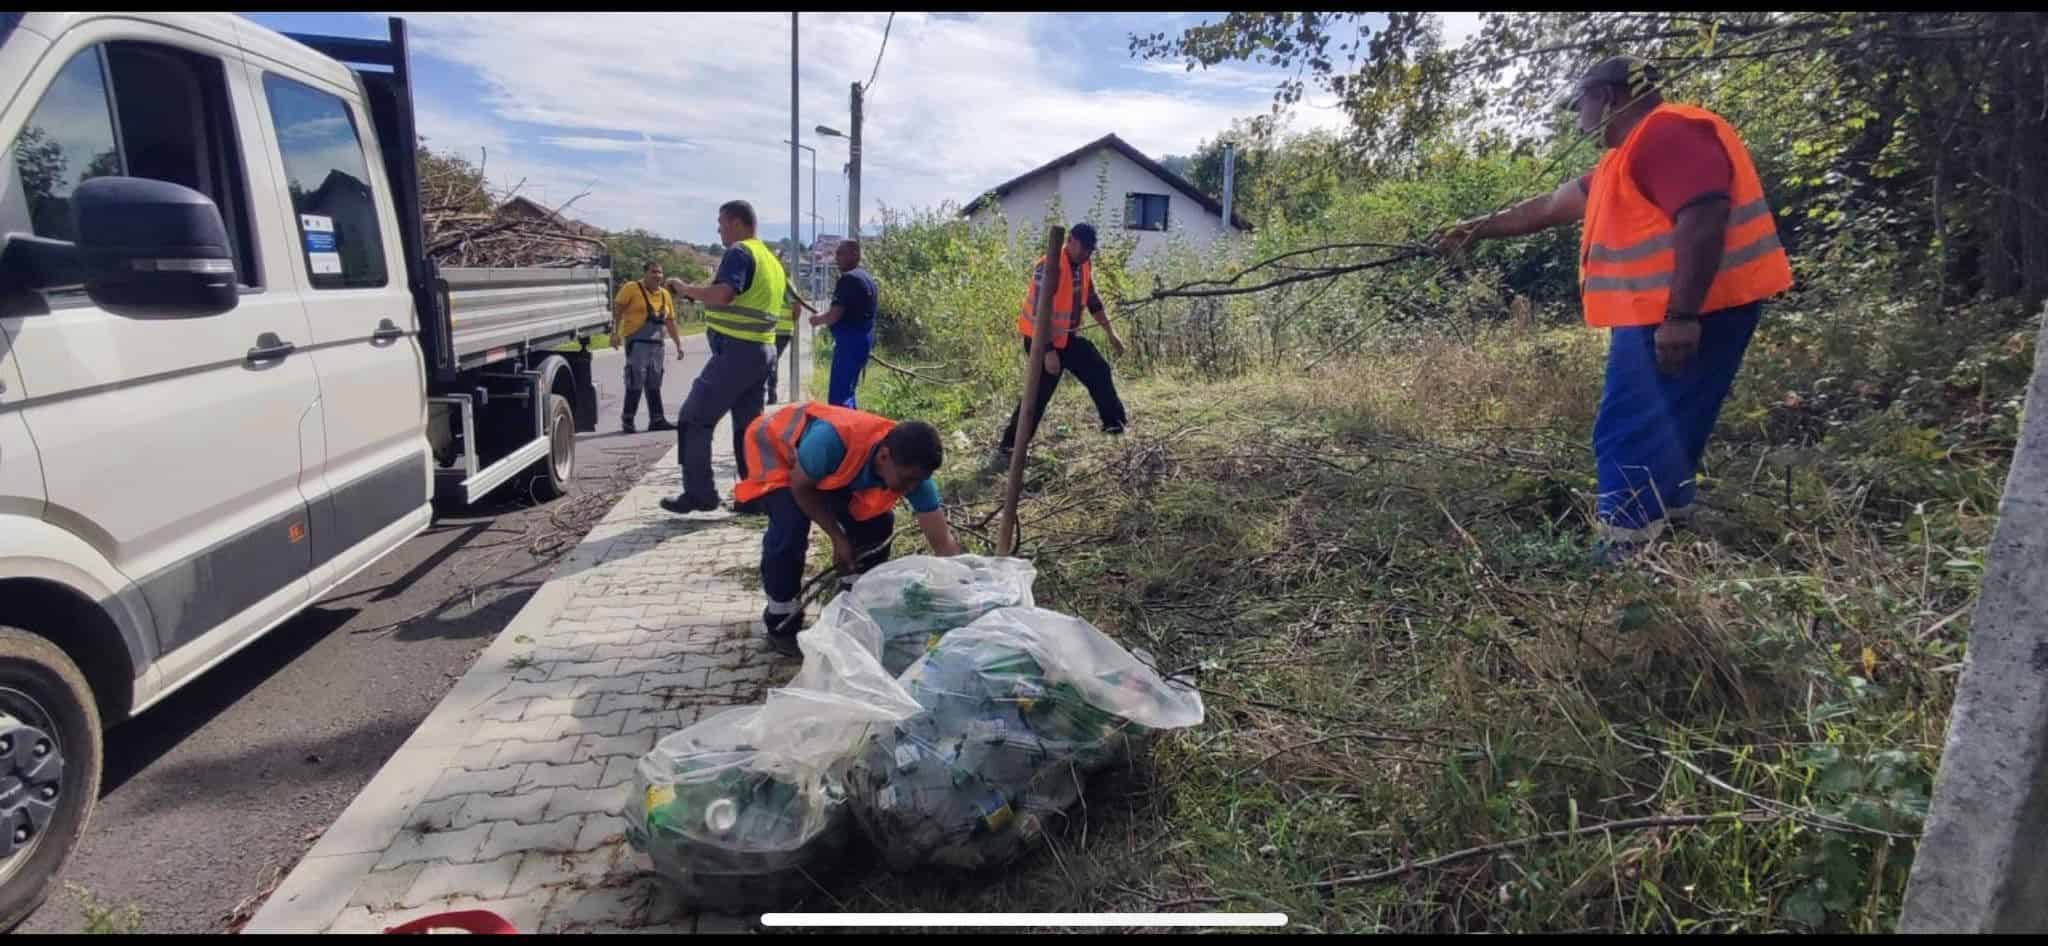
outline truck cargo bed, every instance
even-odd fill
[[[531,351],[605,331],[610,323],[609,271],[592,267],[569,268],[449,268],[438,271],[452,326],[452,346],[458,368],[465,369],[500,359],[507,350],[524,345]]]

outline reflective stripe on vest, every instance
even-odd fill
[[[1073,267],[1068,262],[1062,246],[1055,282],[1051,323],[1053,331],[1052,348],[1064,349],[1078,321],[1078,315],[1092,289],[1092,263],[1083,263],[1080,268],[1080,281],[1077,287],[1073,278]],[[1041,256],[1035,264],[1035,272],[1019,310],[1018,329],[1024,338],[1031,339],[1035,331],[1037,296],[1047,261]]]
[[[896,423],[875,414],[814,402],[788,405],[773,413],[760,415],[748,427],[743,441],[750,476],[734,486],[735,500],[746,503],[788,486],[791,469],[796,465],[799,440],[812,421],[828,424],[839,437],[847,451],[836,469],[816,483],[817,490],[828,492],[846,489],[869,463],[875,450]],[[848,513],[858,522],[888,513],[903,496],[885,487],[873,487],[852,491]]]
[[[779,261],[757,238],[749,238],[738,243],[751,254],[754,264],[753,277],[749,286],[728,304],[706,307],[706,322],[711,330],[744,341],[765,343],[772,342],[776,323],[782,313],[786,278]]]
[[[1620,327],[1659,324],[1663,319],[1676,269],[1674,223],[1632,183],[1630,165],[1645,128],[1656,120],[1697,120],[1713,126],[1731,165],[1730,210],[1724,231],[1721,259],[1700,308],[1703,314],[1769,298],[1791,287],[1790,267],[1753,162],[1735,130],[1714,113],[1689,106],[1665,104],[1652,111],[1619,147],[1602,156],[1589,184],[1579,263],[1580,285],[1587,324],[1597,327]]]

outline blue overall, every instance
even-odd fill
[[[1594,424],[1593,445],[1598,481],[1598,517],[1607,532],[1627,542],[1650,538],[1642,532],[1666,517],[1667,510],[1688,508],[1695,500],[1694,475],[1759,319],[1761,302],[1702,314],[1700,348],[1691,363],[1675,377],[1662,376],[1656,367],[1655,325],[1614,329],[1611,334],[1603,395]]]

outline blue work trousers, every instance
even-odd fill
[[[1694,478],[1709,438],[1759,320],[1761,302],[1702,314],[1702,337],[1696,357],[1676,376],[1661,375],[1656,365],[1655,325],[1615,329],[1611,335],[1603,394],[1593,428],[1593,444],[1598,480],[1598,515],[1605,532],[1622,539],[1644,539],[1669,510],[1689,507],[1695,500]]]

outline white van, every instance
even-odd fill
[[[587,351],[549,351],[607,328],[610,267],[438,271],[423,248],[405,25],[393,19],[389,41],[284,36],[231,15],[0,13],[0,276],[0,928],[12,928],[40,904],[89,819],[99,787],[103,727],[141,712],[312,603],[429,525],[435,499],[465,503],[515,479],[549,497],[573,477],[575,432],[596,422]]]

